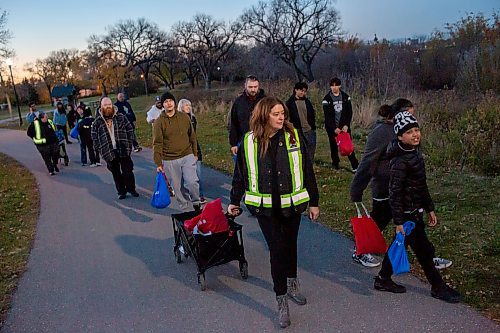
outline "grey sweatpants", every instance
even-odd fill
[[[199,180],[196,171],[196,161],[194,155],[192,154],[175,160],[164,160],[163,163],[166,174],[175,192],[175,196],[181,210],[184,211],[189,211],[191,208],[188,202],[198,205],[200,200],[199,187]]]

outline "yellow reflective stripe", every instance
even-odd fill
[[[50,124],[54,131],[55,132],[56,131],[56,127],[52,121],[53,120],[48,119],[48,123]]]
[[[262,198],[262,196],[261,195],[257,193],[253,193],[249,191],[246,191],[245,194],[245,201],[244,199],[245,204],[254,206],[259,207],[261,206]]]
[[[282,208],[286,208],[291,206],[291,195],[289,194],[284,194],[286,195],[281,195],[281,206]]]
[[[249,185],[250,191],[253,192],[258,193],[258,174],[257,149],[257,145],[254,139],[254,136],[252,132],[245,134],[244,141],[244,145],[247,165]]]
[[[298,133],[296,129],[294,129],[294,132],[296,140],[296,147],[291,148],[290,143],[290,135],[287,131],[285,134],[285,139],[286,145],[288,152],[289,161],[292,178],[292,183],[293,191],[299,191],[303,186],[302,160],[302,155],[300,149],[300,143]]]
[[[272,206],[272,199],[271,194],[262,194],[262,202],[264,207],[267,208],[271,208]]]
[[[35,120],[34,122],[35,132],[35,136],[33,139],[34,143],[37,144],[44,144],[46,143],[46,139],[45,138],[41,138],[41,131],[40,122],[39,120]]]
[[[291,195],[291,199],[294,205],[296,206],[309,201],[310,199],[307,189],[303,189],[299,191],[294,193]]]

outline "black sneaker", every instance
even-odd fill
[[[139,197],[139,193],[135,190],[131,191],[128,192],[134,197]]]
[[[431,296],[437,299],[439,299],[449,303],[459,303],[462,299],[462,297],[460,293],[454,289],[443,283],[443,284],[435,288],[433,287],[431,290]]]
[[[333,163],[332,164],[332,168],[336,170],[339,170],[340,169],[339,164]]]
[[[406,291],[406,287],[397,284],[391,279],[383,279],[378,276],[377,276],[373,279],[375,280],[374,285],[374,289],[382,291],[386,291],[394,293],[405,293]]]
[[[126,198],[126,194],[119,194],[118,197],[119,200],[122,200]]]
[[[56,166],[54,166],[54,171],[56,172],[60,172],[59,168]]]
[[[52,176],[54,176],[56,174],[53,172],[48,173]]]

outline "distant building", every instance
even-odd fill
[[[75,104],[77,93],[75,86],[70,84],[64,84],[62,85],[58,85],[53,87],[51,94],[51,97],[55,105],[59,100],[60,101],[67,105],[68,103]]]

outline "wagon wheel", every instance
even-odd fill
[[[179,248],[175,247],[177,248],[174,248],[174,256],[176,257],[176,261],[177,263],[181,263],[182,262],[182,258],[181,253],[179,249]]]
[[[248,263],[245,261],[239,263],[240,272],[241,276],[243,279],[247,279],[248,277]]]
[[[202,274],[198,274],[198,282],[200,285],[200,289],[201,291],[205,291],[206,289],[206,282],[204,273]]]

